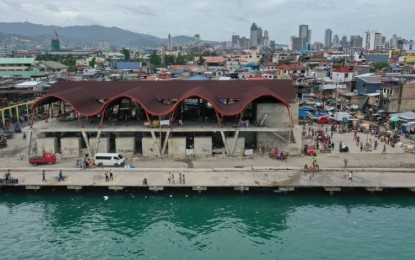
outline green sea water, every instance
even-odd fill
[[[415,196],[392,194],[385,195],[349,194],[330,196],[326,194],[289,194],[221,193],[217,194],[167,193],[160,194],[125,192],[116,194],[112,192],[36,192],[12,192],[0,191],[0,259],[415,259]]]

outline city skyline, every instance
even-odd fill
[[[268,0],[257,3],[233,0],[225,1],[218,0],[206,1],[191,1],[178,0],[168,1],[164,0],[156,1],[145,0],[138,3],[134,1],[124,1],[120,3],[113,1],[102,1],[88,2],[77,0],[66,2],[55,0],[42,3],[25,0],[17,2],[5,0],[0,3],[2,11],[1,22],[22,22],[27,21],[40,24],[61,26],[84,25],[100,25],[110,27],[114,26],[135,32],[153,35],[164,38],[169,34],[173,36],[200,34],[202,40],[231,41],[232,34],[249,38],[251,23],[256,23],[268,31],[269,39],[282,44],[287,44],[291,36],[297,35],[299,25],[304,24],[312,28],[312,43],[316,41],[324,43],[325,29],[330,28],[338,37],[356,35],[364,36],[365,31],[378,31],[389,39],[394,33],[405,39],[414,39],[415,25],[401,26],[411,22],[411,10],[415,8],[415,3],[402,0],[381,0],[377,1],[351,0],[347,2],[335,0],[330,1],[312,0]],[[16,16],[17,12],[23,15]]]

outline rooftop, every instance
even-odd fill
[[[147,81],[125,82],[106,82],[86,81],[80,82],[64,81],[56,83],[49,90],[45,96],[37,100],[36,105],[46,104],[62,100],[69,103],[78,112],[84,115],[90,116],[99,114],[111,103],[123,98],[129,98],[140,104],[146,110],[151,114],[156,115],[165,115],[171,113],[182,101],[191,97],[197,97],[207,100],[220,113],[224,115],[235,115],[244,110],[247,105],[256,99],[265,96],[273,97],[288,106],[296,96],[290,80],[245,80],[223,81],[188,81]],[[219,100],[224,98],[237,100],[239,101],[231,105],[224,105]],[[177,102],[165,105],[159,101],[164,99],[171,100],[177,100]]]
[[[33,64],[33,63],[35,59],[33,58],[0,58],[0,65],[17,64]]]

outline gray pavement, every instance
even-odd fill
[[[387,145],[387,155],[381,155],[381,148],[375,151],[361,152],[354,142],[352,133],[336,134],[332,137],[336,145],[341,141],[350,147],[350,153],[340,153],[336,147],[331,153],[322,153],[317,156],[321,171],[311,178],[302,170],[305,164],[311,165],[313,159],[309,156],[289,156],[287,161],[276,160],[271,158],[267,155],[261,156],[231,158],[224,156],[217,156],[209,158],[179,160],[169,159],[146,159],[140,158],[129,160],[137,167],[132,169],[114,169],[114,181],[105,183],[104,172],[107,168],[102,169],[98,168],[82,170],[75,168],[75,160],[59,160],[56,165],[31,166],[28,162],[26,151],[27,144],[20,134],[16,134],[14,138],[9,140],[9,146],[0,150],[0,172],[10,168],[13,176],[19,179],[19,185],[86,186],[143,186],[142,182],[143,178],[147,178],[148,186],[175,187],[236,187],[241,186],[256,187],[392,187],[415,188],[415,155],[411,153],[405,153],[402,148],[397,146],[393,148]],[[168,183],[167,178],[168,171],[176,174],[176,184]],[[64,182],[57,182],[58,170],[62,168],[66,178]],[[178,184],[178,173],[186,173],[186,184]],[[42,182],[41,173],[42,169],[46,169],[47,182]],[[347,176],[350,169],[354,172],[353,182],[348,181]],[[345,157],[348,161],[348,170],[343,169]],[[411,144],[410,140],[402,139],[402,143]],[[362,134],[361,138],[374,138],[371,136]],[[382,148],[383,143],[379,143]]]

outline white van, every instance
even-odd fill
[[[95,165],[100,166],[112,166],[116,167],[123,166],[125,162],[125,159],[121,154],[117,153],[97,153],[96,155],[95,153],[94,161]]]

